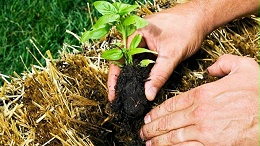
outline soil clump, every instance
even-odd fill
[[[120,74],[118,78],[117,84],[115,88],[116,92],[116,98],[114,102],[113,102],[111,106],[113,111],[117,113],[124,114],[131,117],[139,117],[143,115],[148,112],[151,108],[151,104],[146,98],[144,90],[144,85],[147,80],[149,76],[150,68],[141,67],[141,66],[136,63],[133,65],[128,65],[123,67]]]

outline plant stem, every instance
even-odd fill
[[[128,64],[132,64],[129,62],[132,62],[128,59],[130,59],[128,54],[127,51],[127,36],[125,26],[121,23],[120,22],[119,27],[120,27],[123,39],[123,48],[126,48],[121,51],[123,51],[123,55],[125,58],[125,64],[127,65]]]
[[[123,44],[126,49],[127,47],[126,38],[127,40],[125,28],[122,24],[122,30]]]

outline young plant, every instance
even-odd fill
[[[150,68],[145,67],[155,61],[151,60],[145,59],[138,64],[133,61],[133,56],[137,54],[144,53],[152,53],[156,54],[156,52],[143,48],[138,47],[142,39],[142,35],[135,35],[130,44],[127,44],[127,40],[128,36],[132,35],[137,29],[145,27],[148,23],[147,21],[138,16],[133,13],[136,8],[138,8],[138,5],[133,5],[125,4],[117,2],[111,3],[104,1],[97,1],[93,3],[95,7],[103,16],[99,18],[92,28],[84,33],[81,38],[81,42],[83,42],[95,39],[99,39],[107,35],[112,27],[115,27],[122,36],[122,43],[118,43],[113,45],[112,49],[107,50],[102,53],[102,58],[113,61],[117,65],[122,68],[115,87],[116,93],[116,98],[111,104],[112,111],[121,115],[124,113],[128,116],[136,118],[137,117],[143,116],[145,112],[149,111],[151,106],[146,98],[144,90],[144,84],[149,76]],[[123,58],[125,61],[124,66],[117,61]]]
[[[123,44],[116,44],[117,47],[103,52],[102,57],[107,60],[115,61],[119,60],[124,57],[125,61],[125,65],[133,65],[133,55],[143,53],[154,53],[154,54],[158,53],[144,48],[137,48],[142,39],[142,35],[136,35],[131,42],[129,48],[127,48],[127,37],[134,33],[137,29],[145,27],[148,23],[147,21],[138,16],[132,13],[134,10],[140,6],[134,5],[126,4],[118,2],[111,3],[104,1],[97,1],[93,3],[95,7],[103,16],[98,19],[98,20],[92,27],[89,31],[84,32],[80,40],[81,42],[85,42],[91,39],[99,39],[103,37],[108,34],[112,26],[115,26],[118,32],[121,33],[123,40]],[[140,62],[140,65],[144,67],[153,62],[152,60],[145,59]],[[119,62],[116,62],[117,65],[122,66]]]
[[[127,65],[133,65],[133,55],[139,54],[142,53],[153,53],[155,54],[156,52],[143,48],[138,48],[139,43],[141,42],[142,36],[140,35],[136,35],[133,39],[131,43],[129,48],[116,48],[108,50],[103,52],[102,57],[103,58],[109,60],[115,61],[119,60],[123,57],[124,57],[126,66]],[[145,59],[141,61],[140,64],[142,67],[146,67],[149,64],[154,62],[154,61],[147,59]],[[115,62],[120,66],[122,66],[119,62]]]

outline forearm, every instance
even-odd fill
[[[257,0],[190,0],[190,1],[183,4],[180,4],[175,7],[169,9],[163,12],[169,14],[183,16],[186,22],[189,23],[193,23],[197,28],[198,32],[203,34],[204,37],[219,27],[235,19],[253,14],[258,14],[259,10],[259,1]],[[188,20],[192,20],[192,22],[190,21]],[[171,23],[174,24],[176,23]]]
[[[210,32],[207,33],[209,33],[215,29],[237,18],[238,18],[252,14],[257,14],[259,11],[259,1],[257,0],[194,0],[190,2],[194,4],[192,5],[197,5],[200,10],[201,8],[202,14],[206,18],[202,21],[206,21],[205,24]]]

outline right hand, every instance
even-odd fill
[[[199,86],[174,97],[168,99],[163,103],[154,108],[145,116],[144,121],[145,124],[140,131],[140,135],[143,140],[148,140],[145,144],[154,146],[175,145],[210,146],[214,145],[225,146],[237,145],[252,146],[259,145],[259,64],[251,58],[232,55],[223,55],[212,65],[208,69],[209,75],[222,78],[219,80]]]
[[[156,62],[151,70],[149,80],[145,84],[145,93],[148,100],[152,101],[155,97],[160,88],[164,85],[175,68],[180,62],[186,59],[192,55],[197,51],[205,37],[210,32],[209,26],[206,21],[203,13],[201,9],[196,7],[191,2],[186,4],[181,4],[169,9],[150,15],[144,18],[150,23],[145,27],[138,30],[132,35],[128,39],[128,45],[136,34],[139,34],[143,36],[143,40],[140,44],[140,47],[147,47],[151,50],[158,52]],[[109,101],[113,101],[115,98],[115,90],[114,88],[116,84],[117,78],[120,72],[120,68],[113,64],[111,64],[108,76],[108,83],[107,83],[109,91],[108,98],[109,96]]]

